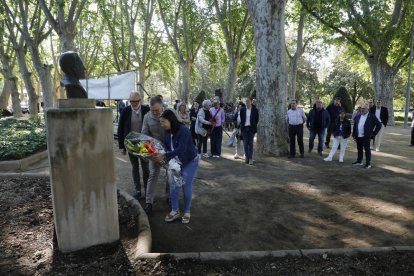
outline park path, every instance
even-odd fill
[[[153,252],[182,252],[268,250],[316,248],[331,248],[410,245],[414,244],[414,173],[412,169],[414,162],[414,148],[409,147],[410,130],[399,127],[387,127],[381,152],[373,152],[372,168],[368,170],[350,165],[356,158],[356,144],[350,140],[343,165],[337,162],[325,162],[315,153],[305,153],[305,159],[297,158],[293,159],[256,156],[254,166],[245,165],[243,160],[233,160],[234,148],[225,147],[226,137],[223,142],[223,159],[202,159],[193,187],[193,199],[191,224],[185,225],[179,222],[167,224],[162,221],[168,210],[164,188],[165,178],[160,179],[157,187],[153,213],[150,218],[153,240]],[[118,175],[122,175],[123,181],[118,181],[120,187],[131,191],[132,187],[131,173],[126,158],[116,152]],[[305,138],[305,150],[307,150],[307,138]],[[324,157],[329,152],[325,148]]]

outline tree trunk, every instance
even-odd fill
[[[237,78],[237,70],[240,59],[238,58],[234,58],[231,53],[228,53],[229,59],[227,76],[226,91],[225,101],[228,102],[232,101],[234,89]]]
[[[14,117],[18,117],[22,116],[22,113],[20,101],[20,97],[17,84],[17,78],[13,73],[11,62],[9,57],[5,55],[0,55],[1,61],[2,66],[3,64],[3,69],[2,69],[5,79],[5,83],[4,81],[5,86],[8,86],[12,100],[13,115]]]
[[[182,84],[182,88],[180,96],[180,100],[186,103],[188,103],[188,97],[190,94],[190,74],[192,65],[191,61],[188,60],[181,62],[182,79],[183,83]]]
[[[289,103],[292,99],[295,99],[296,84],[297,66],[297,59],[296,54],[295,56],[291,58],[289,66],[288,86],[288,99]]]
[[[74,27],[69,28],[69,26],[66,26],[67,30],[68,28],[69,30],[59,35],[62,51],[62,53],[69,51],[76,51],[75,42],[74,44],[75,34]]]
[[[2,93],[0,95],[0,109],[4,109],[3,110],[7,109],[9,100],[10,98],[10,90],[6,82],[5,81],[2,89]]]
[[[146,67],[145,64],[141,63],[140,62],[138,67],[139,77],[139,82],[145,89],[145,71]],[[144,99],[144,92],[140,87],[139,91],[140,91],[141,98]]]
[[[393,101],[394,83],[395,71],[384,61],[378,59],[368,58],[367,60],[369,64],[370,68],[373,86],[374,90],[375,100],[381,99],[384,106],[388,108],[389,118],[388,125],[394,125],[395,123],[394,116]]]
[[[31,75],[28,69],[26,62],[26,58],[25,54],[24,49],[20,48],[16,50],[16,53],[20,72],[24,82],[25,86],[29,99],[29,111],[31,116],[37,115],[38,113],[38,96],[35,91],[30,75]]]
[[[302,7],[302,10],[299,21],[298,25],[297,38],[297,42],[296,51],[294,55],[290,58],[289,71],[289,76],[288,83],[289,81],[288,90],[288,99],[289,101],[296,98],[296,86],[297,66],[298,62],[303,53],[304,49],[303,42],[303,34],[305,15],[306,14],[304,9]]]
[[[259,114],[260,118],[258,126],[258,135],[257,139],[258,151],[264,154],[276,155],[277,156],[287,155],[288,151],[287,136],[287,127],[285,119],[286,109],[286,56],[284,26],[285,26],[284,13],[286,0],[264,1],[257,1],[251,0],[249,3],[249,11],[252,17],[256,50],[256,78],[257,95]]]
[[[53,85],[51,77],[51,66],[42,63],[40,58],[40,54],[37,47],[30,44],[29,48],[31,55],[33,64],[38,74],[42,87],[44,108],[53,107],[54,103],[54,94]]]

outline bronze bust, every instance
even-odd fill
[[[69,51],[62,54],[59,59],[59,63],[60,67],[63,72],[63,77],[60,84],[66,88],[66,94],[68,99],[75,98],[87,98],[87,93],[80,83],[79,79],[85,79],[85,68],[81,59],[76,52]]]

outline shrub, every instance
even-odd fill
[[[40,116],[35,117],[29,120],[16,119],[12,118],[0,120],[0,160],[14,160],[23,158],[35,153],[45,150],[47,147],[45,127],[44,123]]]
[[[352,102],[348,92],[345,87],[340,87],[333,97],[334,100],[336,96],[341,98],[341,104],[342,108],[344,108],[347,113],[352,113],[353,111],[352,106]],[[333,103],[333,100],[332,101]]]

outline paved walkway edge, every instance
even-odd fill
[[[138,257],[144,259],[148,258],[151,259],[163,256],[171,256],[177,259],[194,259],[202,261],[211,261],[220,260],[229,261],[243,259],[255,259],[269,257],[279,258],[291,256],[296,257],[307,257],[320,256],[324,258],[329,258],[329,255],[336,255],[353,256],[362,253],[370,253],[408,251],[414,251],[414,246],[396,246],[394,247],[375,247],[353,248],[318,249],[307,249],[289,250],[267,251],[251,251],[229,252],[200,252],[178,253],[150,253],[142,254]]]
[[[36,173],[18,172],[9,172],[11,173],[5,172],[1,172],[0,175],[0,177],[9,178],[27,177],[49,177],[49,173],[44,172],[40,173]]]
[[[28,157],[19,160],[1,161],[0,162],[0,171],[16,171],[23,170],[36,163],[43,159],[48,157],[48,153],[47,151],[43,151],[43,152],[36,153]]]
[[[118,189],[118,192],[134,210],[138,215],[138,222],[139,232],[135,252],[135,259],[150,252],[151,252],[152,242],[152,236],[149,221],[147,215],[138,201],[125,191]]]

